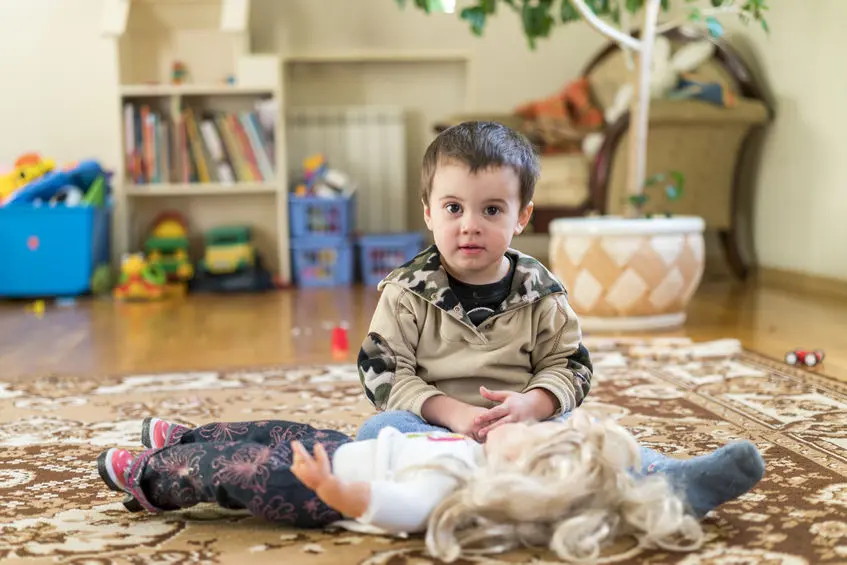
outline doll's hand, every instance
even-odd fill
[[[484,441],[488,433],[495,427],[508,423],[532,420],[543,420],[551,416],[555,411],[557,404],[552,394],[542,389],[533,389],[524,393],[509,391],[491,391],[484,387],[480,387],[480,393],[485,398],[500,404],[477,416],[474,423],[478,430],[476,434],[480,441]]]
[[[329,458],[322,444],[317,443],[315,447],[315,458],[313,458],[299,441],[292,441],[291,444],[294,456],[291,468],[292,473],[306,486],[316,492],[324,483],[333,478]]]
[[[330,507],[349,517],[360,517],[367,509],[370,503],[371,493],[370,483],[360,481],[347,483],[337,478],[332,472],[329,458],[323,445],[319,443],[315,446],[315,457],[313,458],[299,441],[292,441],[291,445],[294,455],[291,471],[303,484],[314,491],[320,499]]]

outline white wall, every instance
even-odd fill
[[[115,163],[121,154],[116,131],[119,110],[116,82],[115,52],[110,41],[100,37],[101,0],[0,0],[0,140],[0,163],[10,165],[20,153],[35,151],[60,163],[88,157],[100,158],[107,163]]]
[[[773,3],[769,16],[772,33],[769,39],[759,31],[730,24],[731,40],[755,58],[776,99],[777,119],[766,138],[754,192],[753,229],[758,261],[762,265],[847,280],[847,157],[847,114],[840,100],[847,88],[847,75],[839,71],[839,56],[847,43],[840,37],[841,23],[847,19],[847,3],[842,0],[784,0]],[[474,72],[469,89],[470,110],[508,111],[521,102],[553,93],[576,74],[590,55],[604,42],[586,26],[578,24],[559,29],[534,52],[528,50],[516,16],[505,11],[492,21],[484,38],[475,38],[456,16],[427,15],[409,8],[401,12],[392,0],[255,0],[252,21],[255,49],[302,54],[344,50],[466,50],[472,54]],[[0,0],[0,75],[3,87],[0,103],[0,163],[8,163],[20,153],[35,150],[61,161],[94,156],[109,164],[120,158],[115,60],[111,43],[99,35],[101,0]]]
[[[847,20],[847,3],[842,0],[783,0],[773,3],[768,15],[770,37],[751,25],[749,30],[737,22],[728,27],[732,42],[742,52],[757,62],[757,71],[767,84],[775,105],[776,119],[765,138],[758,181],[754,189],[753,227],[759,263],[764,266],[847,280],[847,110],[843,101],[847,90],[847,75],[842,57],[847,45],[847,39],[843,35],[843,22]]]

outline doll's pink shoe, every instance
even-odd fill
[[[127,492],[126,474],[134,459],[134,455],[126,449],[111,448],[104,451],[98,456],[97,463],[98,472],[101,478],[112,490],[116,491]]]
[[[143,420],[142,426],[141,441],[144,446],[150,448],[161,448],[174,443],[178,443],[178,438],[182,436],[184,432],[190,430],[184,426],[153,417],[148,417]]]
[[[124,449],[115,448],[111,448],[104,451],[98,456],[97,463],[98,472],[101,478],[107,485],[110,489],[120,492],[126,492],[127,495],[122,504],[129,510],[133,512],[137,512],[143,509],[134,497],[130,494],[127,485],[126,478],[135,456],[130,452]]]

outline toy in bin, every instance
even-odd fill
[[[165,272],[158,263],[149,263],[142,253],[126,254],[122,259],[120,280],[113,290],[114,297],[119,300],[132,301],[156,300],[163,297],[166,289],[167,278]]]
[[[16,160],[12,171],[0,176],[0,203],[10,196],[16,191],[30,182],[43,176],[55,168],[55,164],[53,160],[47,159],[43,159],[36,153],[28,153],[21,156]]]
[[[190,280],[194,273],[194,268],[189,259],[188,250],[189,245],[187,223],[186,218],[177,212],[165,212],[157,217],[150,235],[145,242],[145,248],[148,262],[157,263],[165,272],[169,282],[180,283]]]

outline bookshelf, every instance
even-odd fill
[[[119,81],[121,160],[114,168],[115,213],[114,217],[115,261],[124,253],[141,250],[155,216],[171,209],[183,213],[189,222],[191,259],[200,259],[204,251],[203,235],[213,227],[242,223],[252,228],[256,247],[266,267],[285,285],[291,282],[288,217],[288,174],[286,161],[282,66],[279,56],[250,53],[249,0],[106,0],[103,16],[103,30],[116,44]]]

